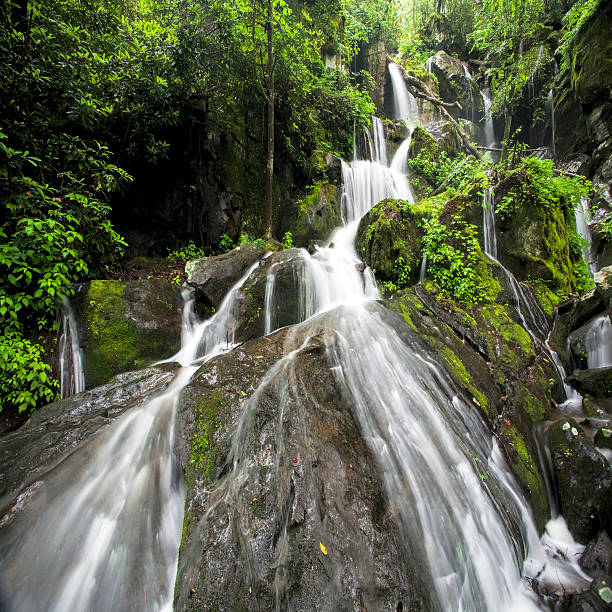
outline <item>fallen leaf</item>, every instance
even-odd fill
[[[320,541],[320,546],[321,552],[325,555],[327,555],[327,550],[325,546]]]

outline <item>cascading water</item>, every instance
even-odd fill
[[[82,392],[85,388],[85,378],[83,364],[83,355],[80,347],[77,322],[70,302],[66,296],[62,296],[60,309],[61,319],[61,333],[58,341],[59,353],[59,374],[61,399]]]
[[[590,323],[584,338],[584,346],[587,353],[587,368],[602,368],[612,366],[612,326],[608,314],[594,318]]]
[[[462,61],[462,65],[467,84],[466,92],[467,94],[467,107],[465,110],[466,119],[474,121],[475,110],[474,99],[473,101],[472,82],[473,78],[466,64]]]
[[[173,452],[176,407],[179,394],[202,362],[231,347],[233,342],[232,321],[237,293],[258,262],[240,280],[226,297],[214,317],[200,324],[194,320],[192,300],[187,300],[184,312],[182,348],[171,360],[184,364],[166,392],[140,407],[128,411],[35,482],[26,494],[35,496],[30,505],[36,515],[18,514],[0,531],[0,551],[3,562],[0,572],[0,593],[4,608],[18,612],[28,610],[91,610],[96,611],[171,610],[184,505],[184,485],[180,466]]]
[[[523,558],[525,575],[546,585],[575,580],[576,570],[547,556],[545,542],[539,542],[531,514],[503,460],[501,452],[475,409],[455,391],[451,380],[417,344],[408,347],[383,320],[379,306],[371,304],[378,294],[370,278],[360,278],[353,244],[359,218],[383,197],[403,197],[385,167],[375,162],[357,161],[343,165],[343,206],[345,226],[335,231],[327,247],[319,250],[309,261],[310,274],[306,275],[316,314],[327,311],[325,318],[315,317],[304,324],[307,334],[323,323],[338,341],[327,351],[333,371],[352,405],[362,433],[378,459],[387,494],[413,551],[429,574],[438,608],[448,610],[538,609],[536,602],[522,580]]]
[[[403,120],[411,131],[414,128],[418,120],[418,107],[416,99],[408,91],[405,84],[400,67],[391,62],[388,66],[391,78],[392,87],[395,110],[395,115],[397,120]]]
[[[494,148],[499,144],[496,139],[492,114],[491,113],[491,100],[489,88],[485,87],[481,92],[484,108],[484,119],[485,125],[484,125],[485,147]]]
[[[589,210],[588,207],[588,200],[582,196],[579,206],[578,204],[575,209],[576,228],[579,234],[588,244],[583,250],[583,255],[591,276],[598,271],[596,262],[592,254],[592,236],[588,221]]]
[[[550,148],[554,159],[556,156],[556,135],[555,124],[554,101],[554,93],[552,88],[547,95],[546,106],[549,121],[549,125],[551,130],[551,135]]]

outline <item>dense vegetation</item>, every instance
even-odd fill
[[[52,399],[57,391],[42,349],[52,332],[58,297],[71,294],[73,282],[104,276],[128,246],[112,224],[113,207],[127,206],[125,191],[174,154],[173,134],[197,123],[202,130],[229,133],[238,116],[244,118],[248,138],[255,142],[271,176],[280,174],[278,159],[299,169],[326,151],[350,156],[354,135],[374,111],[368,92],[357,85],[365,77],[345,70],[368,45],[381,38],[422,71],[424,60],[441,46],[453,53],[482,59],[494,93],[493,111],[511,118],[528,79],[538,62],[551,62],[555,49],[549,35],[553,28],[564,27],[559,49],[562,70],[567,70],[576,31],[598,6],[597,0],[581,0],[570,7],[562,0],[485,0],[481,4],[460,0],[344,0],[291,3],[280,0],[137,1],[24,0],[4,3],[0,11],[0,185],[3,210],[0,225],[0,405],[26,410]],[[474,285],[476,260],[473,231],[470,226],[450,228],[457,241],[467,244],[468,259],[450,265],[464,274],[457,297],[480,299],[482,290]],[[260,234],[272,232],[272,193],[269,186],[253,196],[260,204]],[[442,236],[437,217],[430,218],[426,250],[456,259],[460,257],[450,247],[440,250]],[[448,186],[459,195],[483,168],[467,164]],[[429,168],[434,185],[441,185],[455,170],[458,162],[444,161]],[[338,56],[337,68],[325,67],[324,56]],[[194,235],[193,252],[206,246]],[[510,121],[506,122],[505,142],[510,142]],[[537,189],[547,189],[552,173]],[[570,189],[555,177],[551,184]],[[445,259],[439,264],[441,282]]]

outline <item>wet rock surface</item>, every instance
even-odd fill
[[[251,243],[246,243],[227,253],[188,262],[186,266],[187,284],[195,289],[197,299],[202,302],[204,306],[218,308],[225,296],[231,288],[256,261],[262,257],[265,251],[263,247],[257,247]]]
[[[36,480],[38,476],[50,470],[83,443],[126,411],[140,405],[163,390],[173,377],[178,365],[167,363],[142,370],[118,375],[107,384],[40,408],[30,418],[20,429],[0,437],[0,514],[6,512],[16,492]]]
[[[597,451],[580,426],[572,419],[561,419],[549,427],[548,436],[559,493],[562,512],[575,539],[579,542],[586,543],[594,537],[602,527],[608,531],[612,528],[612,468],[601,454]]]
[[[398,609],[413,610],[429,608],[428,595],[419,578],[419,568],[412,567],[390,507],[386,504],[375,469],[375,461],[362,439],[324,355],[333,338],[322,331],[309,338],[297,326],[250,342],[204,365],[184,391],[179,408],[180,437],[179,453],[186,472],[187,492],[185,521],[174,606],[178,610],[217,609],[221,610],[248,609]]]

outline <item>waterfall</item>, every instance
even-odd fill
[[[61,316],[60,335],[58,342],[59,352],[59,374],[61,399],[82,392],[85,388],[85,379],[83,363],[83,356],[79,341],[78,328],[74,312],[67,296],[62,296],[60,311]]]
[[[400,175],[406,175],[408,171],[408,157],[411,138],[407,138],[402,142],[400,146],[397,150],[393,158],[390,166],[392,170]]]
[[[554,102],[554,93],[551,88],[547,96],[546,105],[547,114],[548,114],[549,123],[551,130],[551,137],[550,146],[553,158],[557,157],[556,156],[556,140],[555,125]]]
[[[3,562],[0,572],[0,592],[14,610],[47,610],[61,612],[67,610],[124,611],[141,609],[171,611],[183,515],[184,487],[181,468],[174,454],[175,416],[179,394],[202,362],[232,347],[231,325],[237,293],[259,261],[235,284],[211,320],[198,324],[193,314],[193,297],[186,300],[183,316],[182,348],[170,361],[178,361],[184,364],[164,393],[141,406],[128,411],[49,471],[37,478],[36,487],[43,493],[34,507],[35,516],[19,514],[0,532],[0,546]]]
[[[495,228],[495,215],[492,189],[488,188],[485,188],[483,194],[483,224],[484,246],[484,252],[494,259],[497,259],[497,246]]]
[[[498,144],[495,135],[494,125],[491,110],[491,102],[490,91],[488,87],[485,87],[481,92],[484,108],[484,116],[485,126],[484,130],[486,147],[495,148]]]
[[[397,64],[391,62],[388,66],[391,78],[392,87],[396,119],[404,121],[409,129],[412,130],[418,122],[418,105],[416,100],[412,94],[407,90],[401,69]]]
[[[377,117],[372,117],[372,127],[374,146],[374,155],[372,160],[383,166],[387,166],[387,161],[386,144],[384,128],[381,120]]]
[[[587,368],[602,368],[612,366],[612,325],[610,322],[609,316],[606,314],[595,318],[590,323],[584,339],[584,343],[587,354]]]
[[[589,271],[592,277],[597,271],[597,265],[592,254],[592,236],[590,228],[588,224],[588,200],[582,196],[580,203],[574,210],[577,230],[582,239],[586,241],[588,244],[583,250],[583,255]]]
[[[388,504],[399,523],[406,551],[429,580],[436,610],[536,610],[538,605],[522,576],[546,586],[574,580],[571,564],[547,552],[545,538],[539,541],[529,508],[507,466],[500,449],[474,405],[459,392],[441,366],[412,336],[404,341],[385,320],[386,310],[375,301],[379,296],[373,275],[361,262],[353,246],[360,218],[386,196],[412,200],[408,178],[387,164],[379,127],[374,121],[376,160],[342,163],[343,188],[342,203],[344,224],[312,255],[300,250],[301,282],[309,303],[300,305],[296,317],[310,317],[302,324],[306,340],[322,330],[336,341],[327,346],[327,359],[378,465]],[[203,362],[234,346],[239,291],[258,265],[256,261],[229,292],[215,314],[205,322],[195,320],[192,297],[186,296],[181,350],[170,360],[183,364],[168,389],[156,398],[128,411],[38,480],[42,491],[34,516],[16,515],[0,534],[0,547],[4,562],[0,570],[2,593],[16,610],[171,610],[183,513],[184,487],[181,470],[174,455],[175,415],[179,394]],[[299,347],[276,362],[246,403],[236,427],[228,465],[235,475],[219,481],[228,497],[238,496],[247,473],[242,453],[252,410],[269,381],[287,375]],[[279,296],[275,288],[276,277],[285,261],[271,266],[266,281],[266,310],[271,310]],[[272,313],[265,313],[267,331],[275,326]],[[288,539],[286,524],[279,529],[279,538]]]
[[[462,66],[467,83],[467,94],[468,106],[465,110],[466,119],[474,121],[474,110],[475,112],[474,104],[472,88],[472,82],[473,78],[466,64],[462,61]]]

